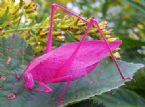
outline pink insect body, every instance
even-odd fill
[[[63,91],[58,98],[58,103],[62,102],[62,97],[72,81],[80,78],[86,75],[94,69],[101,60],[111,54],[113,60],[123,80],[127,79],[131,79],[129,77],[127,78],[124,77],[121,71],[115,58],[112,53],[112,50],[114,50],[120,46],[122,42],[120,41],[122,40],[118,40],[111,42],[107,42],[105,37],[102,32],[102,31],[99,26],[97,21],[93,18],[91,18],[89,22],[74,13],[57,4],[52,3],[54,4],[51,5],[51,9],[50,26],[48,36],[48,41],[45,53],[39,57],[35,59],[28,65],[23,74],[24,86],[26,89],[37,92],[44,92],[48,93],[53,91],[52,90],[48,85],[54,83],[62,82],[66,82],[66,84]],[[53,50],[51,50],[52,46],[52,39],[53,23],[54,13],[55,9],[60,9],[65,12],[70,14],[87,23],[87,27],[85,32],[80,42],[75,42],[63,45]],[[89,30],[94,24],[97,28],[103,39],[104,40],[94,40],[86,41],[85,39],[87,35]],[[42,87],[44,87],[44,89],[33,89],[34,81],[34,80],[37,81],[38,85]]]

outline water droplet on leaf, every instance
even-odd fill
[[[1,70],[5,70],[8,69],[4,66],[0,67]]]
[[[1,57],[3,55],[1,51],[0,54]]]
[[[0,80],[5,81],[7,78],[8,77],[4,75],[0,75]]]
[[[10,64],[11,60],[12,60],[10,56],[9,55],[6,59],[6,64]]]
[[[12,100],[16,99],[16,93],[12,92],[7,94],[7,98],[8,100]]]

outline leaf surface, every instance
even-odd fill
[[[48,107],[56,107],[56,101],[58,96],[63,89],[64,85],[64,83],[54,84],[50,84],[50,87],[54,88],[53,89],[53,93],[51,94],[42,93],[30,92],[24,89],[22,80],[17,80],[14,75],[12,71],[21,72],[25,69],[26,64],[31,60],[33,55],[32,51],[24,41],[17,36],[14,36],[7,39],[0,39],[0,51],[1,55],[0,60],[0,75],[6,77],[6,81],[5,79],[0,77],[0,105],[3,105],[3,107],[41,107],[39,106]],[[63,98],[63,104],[60,106],[68,105],[69,103],[73,103],[87,99],[95,95],[99,95],[105,92],[107,92],[113,89],[115,89],[123,85],[125,81],[121,80],[117,70],[112,61],[109,58],[104,60],[97,66],[95,70],[85,77],[82,78],[78,80],[75,80],[67,90],[67,91]],[[128,63],[124,61],[118,61],[122,71],[125,76],[131,76],[139,69],[143,67],[143,65],[142,64],[138,64]],[[11,93],[17,98],[9,99]],[[8,58],[6,61],[6,59],[9,55],[12,59]],[[23,51],[21,54],[19,52],[20,48],[22,52]],[[6,50],[10,48],[10,52]]]

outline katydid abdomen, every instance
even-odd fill
[[[88,73],[94,69],[99,62],[104,58],[109,55],[109,51],[108,50],[105,46],[105,42],[101,40],[92,40],[90,41],[84,41],[78,52],[75,57],[73,62],[72,62],[70,67],[69,67],[68,71],[60,71],[61,69],[61,67],[65,67],[65,63],[70,56],[72,54],[79,43],[80,42],[75,42],[63,45],[61,47],[57,48],[52,51],[37,58],[33,61],[32,61],[27,70],[25,73],[31,73],[33,77],[33,79],[37,81],[41,81],[45,83],[50,83],[66,81],[71,81],[79,78],[86,75]],[[109,42],[109,47],[110,45],[111,50],[118,48],[121,43],[121,41],[119,40],[117,40],[113,42]],[[57,78],[65,77],[68,76],[72,76],[69,78],[62,78],[62,80],[58,81],[53,81]]]

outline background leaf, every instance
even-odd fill
[[[10,73],[11,75],[12,71],[18,72],[16,71],[21,72],[23,72],[18,69],[22,68],[21,69],[25,67],[27,63],[27,61],[30,61],[31,60],[33,55],[33,51],[32,50],[24,40],[20,38],[18,34],[14,33],[12,36],[7,39],[3,37],[0,37],[0,73],[4,74],[8,74]]]
[[[1,76],[5,76],[7,80],[5,80],[1,78],[1,86],[0,101],[0,105],[3,105],[3,107],[10,107],[8,106],[15,107],[41,107],[39,106],[48,107],[56,107],[56,101],[58,96],[63,89],[64,85],[64,83],[52,84],[49,86],[53,88],[53,90],[54,90],[52,94],[41,93],[31,92],[28,91],[23,88],[23,84],[22,80],[18,81],[13,74],[13,71],[21,72],[26,68],[21,66],[26,66],[26,65],[32,57],[31,58],[32,54],[26,54],[25,52],[27,49],[27,44],[23,45],[21,44],[25,43],[23,40],[16,36],[14,36],[8,39],[2,39],[1,42],[2,42],[0,46],[1,52],[2,57],[0,57],[1,63],[1,65],[6,65],[5,59],[4,61],[5,56],[10,56],[12,61],[11,61],[10,65],[6,66],[8,72],[4,72],[6,71],[0,69]],[[110,59],[104,59],[106,60],[102,61],[94,71],[85,77],[82,78],[78,80],[74,81],[68,89],[64,97],[63,102],[64,100],[63,105],[68,105],[69,103],[73,103],[87,99],[95,95],[99,95],[102,93],[107,92],[111,90],[119,87],[123,85],[125,81],[122,81],[113,63]],[[144,66],[142,64],[138,64],[128,63],[124,61],[118,61],[121,68],[125,76],[131,76],[139,69]],[[17,56],[19,48],[20,50],[21,45],[22,45],[25,54],[23,54],[22,53],[20,57]],[[12,92],[16,97],[15,99],[9,99],[8,97]],[[13,49],[11,52],[6,52],[7,47],[8,48]],[[21,58],[24,55],[30,56]],[[25,63],[20,62],[24,59]],[[10,66],[11,64],[16,66]]]
[[[109,107],[144,107],[145,103],[145,100],[141,97],[137,95],[137,94],[132,91],[123,89],[117,89],[119,90],[114,90],[110,92],[100,95],[102,96],[97,96],[92,98],[94,102],[99,102],[103,104],[104,106]]]

